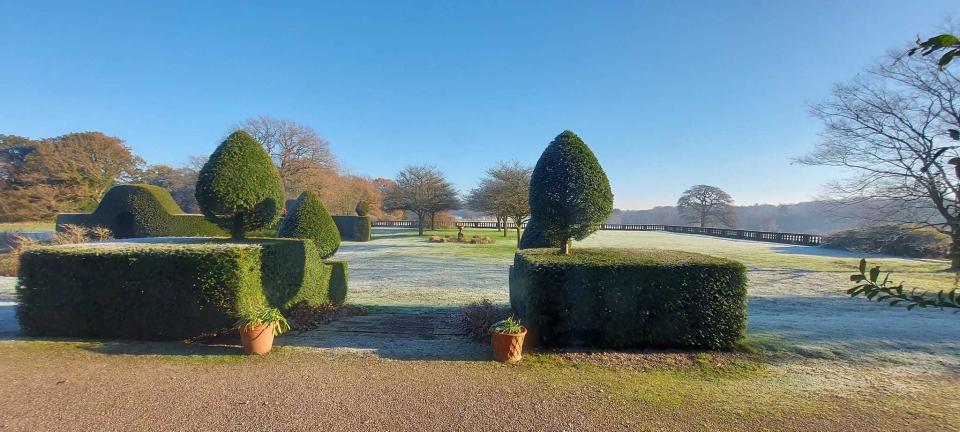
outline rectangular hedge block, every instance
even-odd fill
[[[546,346],[592,346],[618,348],[633,347],[676,347],[728,349],[744,336],[746,321],[746,268],[738,262],[699,254],[674,251],[615,249],[574,249],[571,255],[559,255],[555,249],[526,249],[518,252],[510,272],[510,301],[515,313],[530,330],[534,343]]]
[[[17,317],[24,332],[31,335],[89,337],[115,337],[137,339],[179,339],[221,330],[232,326],[241,311],[267,304],[286,310],[301,303],[318,305],[346,298],[346,278],[334,274],[347,271],[343,262],[324,263],[319,257],[312,242],[298,239],[265,239],[236,243],[225,240],[166,238],[140,242],[119,242],[41,247],[22,254],[19,272]]]
[[[341,240],[346,241],[366,242],[371,240],[371,226],[372,224],[370,216],[332,216],[333,219],[340,233]]]

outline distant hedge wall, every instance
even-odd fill
[[[226,231],[205,219],[203,215],[184,214],[167,190],[157,186],[138,184],[115,186],[106,193],[93,213],[87,214],[58,214],[56,222],[59,231],[65,223],[89,227],[102,226],[109,228],[117,238],[188,236],[228,236]]]
[[[192,239],[172,238],[168,239],[152,239],[148,242],[119,242],[41,247],[22,254],[19,275],[17,317],[24,332],[31,335],[88,337],[115,337],[137,339],[178,339],[221,330],[232,325],[240,313],[266,303],[285,310],[299,304],[343,303],[346,296],[346,262],[322,262],[312,242],[298,239],[271,239],[239,243]]]
[[[553,249],[528,249],[517,252],[510,274],[510,304],[523,324],[529,328],[535,343],[547,346],[652,347],[690,347],[716,349],[730,349],[744,335],[746,320],[746,271],[743,265],[733,261],[685,252],[617,249],[574,249],[571,255],[560,255]]]
[[[370,216],[332,216],[335,223],[340,233],[341,240],[346,241],[366,242],[371,240],[371,226],[372,224]]]
[[[944,258],[948,256],[952,242],[950,236],[939,232],[932,228],[924,228],[906,225],[883,225],[842,230],[823,237],[823,246],[828,248],[867,253],[876,253],[919,258]]]

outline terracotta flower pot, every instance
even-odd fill
[[[492,338],[493,356],[495,360],[508,363],[514,363],[519,362],[522,358],[523,343],[525,335],[527,334],[527,329],[523,328],[522,332],[515,334],[506,334],[495,332],[492,333]]]
[[[255,327],[247,325],[241,326],[239,329],[244,354],[251,355],[263,355],[267,354],[271,351],[274,339],[274,323]]]

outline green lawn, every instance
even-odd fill
[[[49,231],[51,232],[55,230],[55,223],[39,221],[40,222],[18,222],[0,223],[0,232],[32,232]]]

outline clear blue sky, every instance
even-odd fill
[[[430,163],[444,170],[460,190],[467,191],[491,164],[510,158],[533,164],[546,144],[563,129],[574,130],[591,146],[608,173],[620,209],[672,204],[686,187],[704,182],[728,190],[739,204],[796,202],[811,199],[836,172],[792,165],[789,160],[814,146],[820,125],[808,116],[808,104],[828,96],[832,83],[849,79],[888,49],[906,46],[918,33],[930,34],[960,11],[960,1],[553,2],[518,1],[350,2],[322,5],[318,2],[136,1],[55,2],[0,0],[0,132],[43,138],[73,131],[96,130],[121,137],[148,162],[182,164],[189,155],[209,154],[230,126],[247,117],[262,114],[299,120],[317,129],[347,168],[360,175],[392,177],[406,164]]]

